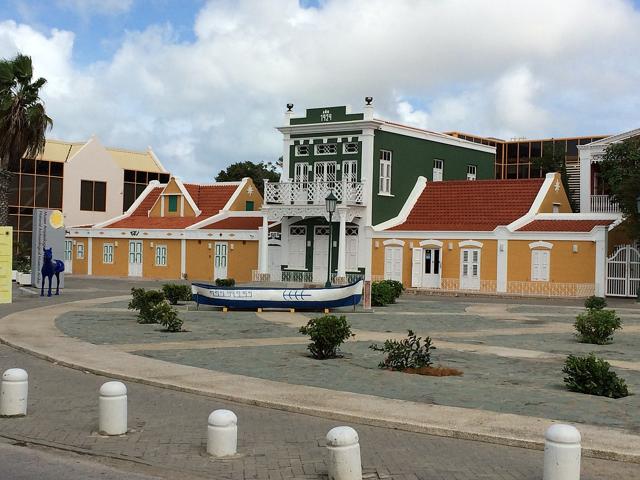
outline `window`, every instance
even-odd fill
[[[315,153],[318,155],[329,155],[336,154],[337,152],[337,144],[316,144],[315,147]]]
[[[302,162],[296,162],[294,165],[294,182],[305,183],[308,181],[309,164]]]
[[[254,201],[246,201],[245,204],[245,211],[254,211]]]
[[[391,174],[392,156],[392,152],[387,150],[380,150],[380,163],[379,186],[379,194],[391,195]]]
[[[168,212],[177,212],[178,196],[179,195],[168,195]]]
[[[531,281],[549,281],[549,274],[550,254],[550,250],[532,250],[531,253],[532,264],[531,265]]]
[[[295,148],[295,156],[308,156],[309,154],[309,145],[296,145]]]
[[[158,266],[166,266],[167,264],[167,247],[164,245],[158,245],[157,247],[156,245],[155,260],[155,265]]]
[[[112,264],[113,262],[113,248],[114,248],[113,244],[107,243],[106,242],[103,246],[103,263],[106,264]]]
[[[77,243],[76,248],[76,258],[79,260],[84,260],[85,254],[84,247],[84,243]]]
[[[106,211],[106,182],[97,181],[81,180],[81,186],[80,209],[84,211],[99,211],[103,212]]]
[[[467,180],[476,180],[476,175],[477,169],[476,165],[467,165]]]
[[[435,159],[434,161],[433,174],[433,180],[434,182],[443,180],[443,175],[444,161],[439,159]]]
[[[343,143],[343,154],[354,154],[358,153],[358,143],[354,142],[349,142],[347,143]]]

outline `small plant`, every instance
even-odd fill
[[[388,283],[384,281],[379,282],[373,282],[371,286],[371,300],[373,306],[383,306],[387,304],[391,304],[395,303],[396,298],[394,288]]]
[[[156,323],[155,317],[152,312],[153,308],[154,307],[165,300],[163,291],[151,290],[148,291],[143,288],[131,288],[132,298],[128,305],[128,309],[138,311],[138,322],[143,324]]]
[[[588,343],[602,345],[612,342],[614,331],[621,328],[621,319],[616,315],[614,310],[589,309],[585,312],[578,315],[574,324],[578,338],[581,343]]]
[[[610,364],[606,361],[597,357],[593,353],[585,357],[581,357],[570,355],[566,359],[564,367],[562,371],[565,374],[564,381],[570,391],[587,394],[615,398],[621,398],[629,395],[628,389],[624,380],[618,376],[615,372],[610,370]]]
[[[321,359],[336,358],[338,347],[350,337],[356,336],[351,332],[351,328],[347,321],[345,316],[324,315],[320,317],[309,320],[308,324],[299,329],[300,333],[310,336],[311,342],[307,347],[314,358]]]
[[[589,310],[595,309],[596,310],[600,310],[604,309],[607,305],[607,303],[604,297],[590,296],[585,300],[584,305]]]
[[[235,286],[235,279],[231,278],[226,278],[224,279],[218,278],[216,279],[215,280],[215,284],[216,286],[225,287],[231,287]]]
[[[158,323],[164,327],[170,332],[178,332],[182,331],[183,321],[178,315],[177,311],[167,301],[163,301],[153,306],[150,313],[154,317],[155,321],[154,323]]]
[[[171,305],[177,305],[179,301],[189,301],[192,299],[192,295],[190,286],[170,283],[162,285],[162,290],[166,298]]]
[[[383,352],[387,354],[383,361],[378,364],[379,368],[384,368],[394,370],[400,370],[413,369],[430,366],[432,363],[430,359],[431,351],[436,348],[431,344],[431,337],[426,337],[423,342],[422,337],[417,337],[413,330],[408,330],[408,338],[399,341],[391,339],[387,339],[382,346],[373,343],[369,348],[373,350]]]
[[[390,286],[393,292],[394,298],[395,299],[399,298],[404,290],[404,286],[401,281],[391,280],[384,280],[380,283],[384,283]]]

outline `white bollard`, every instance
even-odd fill
[[[110,381],[105,383],[100,387],[99,394],[99,433],[107,435],[121,435],[127,433],[127,391],[126,387],[122,382],[116,381]]]
[[[0,416],[26,416],[27,410],[28,384],[28,375],[25,370],[17,368],[13,368],[5,371],[2,376],[2,381],[0,389]]]
[[[207,453],[216,457],[222,457],[235,455],[237,451],[237,416],[230,410],[221,409],[213,411],[209,416],[208,420]]]
[[[329,455],[328,462],[328,476],[329,480],[362,480],[362,475],[361,458],[358,434],[353,428],[346,426],[340,426],[332,429],[327,433],[326,440]]]
[[[581,436],[578,430],[573,426],[562,424],[555,424],[548,428],[545,434],[544,463],[544,467],[543,480],[580,480],[581,445]]]

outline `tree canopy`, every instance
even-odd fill
[[[246,177],[250,177],[253,181],[262,195],[263,193],[265,178],[271,182],[278,182],[280,175],[277,170],[276,164],[270,162],[268,163],[263,162],[257,163],[248,161],[231,164],[225,170],[221,170],[215,178],[217,182],[238,181]]]

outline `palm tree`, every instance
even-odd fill
[[[0,60],[0,225],[8,225],[8,192],[12,175],[8,169],[10,164],[17,162],[23,157],[34,158],[44,151],[46,131],[52,127],[52,120],[46,114],[44,104],[40,96],[40,89],[46,84],[46,79],[40,78],[32,82],[33,74],[32,61],[29,56],[18,54],[15,58]]]

